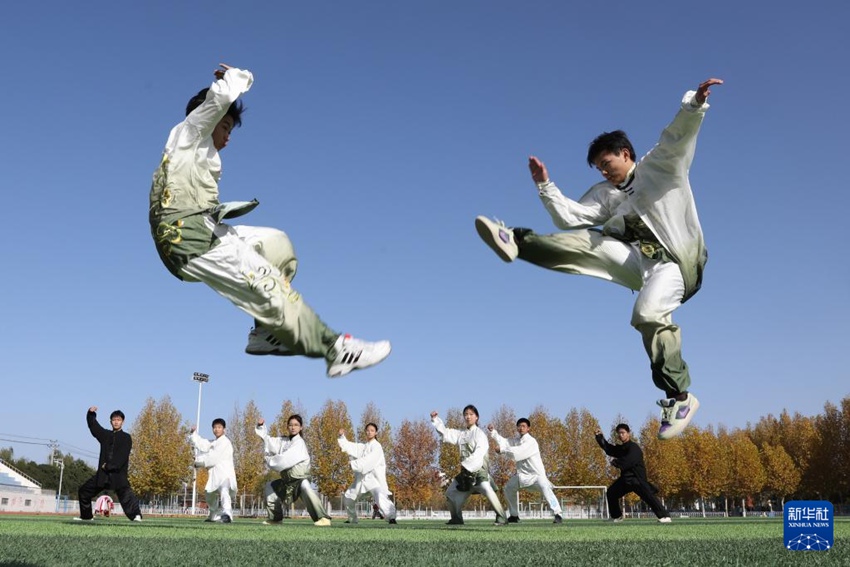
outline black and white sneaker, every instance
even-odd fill
[[[247,346],[245,348],[245,353],[253,355],[266,355],[289,356],[296,354],[287,348],[279,339],[263,327],[254,327],[249,333]]]
[[[377,364],[384,360],[391,352],[391,345],[389,341],[369,342],[353,338],[351,335],[345,334],[339,336],[328,354],[328,362],[327,377],[332,378],[342,377],[354,370],[366,368]]]
[[[222,523],[228,524],[233,522],[232,521],[231,517],[227,514],[222,514],[220,521]]]

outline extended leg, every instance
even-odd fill
[[[539,235],[530,231],[517,231],[521,234],[517,239],[519,251],[518,258],[545,268],[570,274],[590,276],[613,282],[633,290],[639,290],[642,285],[640,268],[639,251],[633,246],[591,230],[576,230],[546,235]]]
[[[183,272],[192,278],[205,283],[269,329],[293,352],[311,357],[325,357],[339,335],[324,324],[310,307],[302,299],[299,293],[293,290],[279,269],[256,251],[254,246],[237,235],[236,231],[226,225],[217,225],[214,231],[220,240],[219,244],[204,255],[194,259],[183,268]]]
[[[507,518],[503,507],[496,493],[489,482],[485,481],[473,486],[471,492],[484,495],[497,515],[497,523],[507,523]]]
[[[470,492],[460,491],[457,488],[457,481],[453,479],[445,494],[450,514],[450,523],[463,524],[462,509],[464,504],[470,495]]]
[[[78,498],[80,509],[80,519],[89,520],[93,518],[92,504],[92,500],[103,488],[97,481],[97,475],[94,475],[81,485],[78,491]]]
[[[141,512],[138,500],[130,486],[129,485],[115,490],[123,510],[128,519],[132,520],[141,516]]]

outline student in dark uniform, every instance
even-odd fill
[[[100,452],[96,474],[91,477],[79,488],[78,497],[80,508],[80,516],[74,520],[93,521],[92,499],[101,492],[108,489],[115,491],[125,514],[130,520],[140,522],[142,518],[138,501],[130,486],[128,478],[128,466],[132,443],[131,436],[122,430],[125,415],[118,409],[110,415],[112,430],[106,430],[97,421],[96,415],[97,407],[93,406],[88,409],[86,418],[91,434],[100,442]]]
[[[597,442],[607,455],[613,458],[612,464],[620,470],[620,477],[608,488],[607,497],[610,516],[613,522],[623,522],[623,517],[619,502],[620,498],[631,492],[636,493],[652,510],[658,518],[659,523],[671,523],[670,515],[656,495],[657,489],[647,481],[646,469],[641,448],[631,439],[629,425],[622,423],[617,425],[616,432],[621,444],[613,445],[607,442],[601,430],[597,430],[595,438]]]

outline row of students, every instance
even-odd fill
[[[562,523],[562,510],[545,471],[536,439],[530,434],[531,424],[527,418],[521,418],[516,422],[518,437],[511,439],[504,438],[492,425],[488,425],[489,435],[497,444],[496,451],[510,456],[516,462],[516,472],[504,486],[509,512],[507,516],[493,487],[489,464],[490,443],[487,434],[478,426],[479,412],[472,403],[463,409],[464,429],[447,428],[435,410],[431,414],[432,424],[443,442],[457,446],[461,456],[460,470],[447,487],[446,496],[450,514],[449,525],[463,525],[462,508],[471,494],[482,494],[496,512],[496,526],[519,522],[517,491],[524,489],[540,492],[553,511],[555,524]],[[263,417],[258,420],[255,432],[263,441],[264,463],[281,477],[266,484],[265,495],[267,514],[266,525],[281,524],[286,509],[297,500],[301,501],[316,526],[330,526],[331,520],[318,494],[311,486],[311,457],[302,435],[303,419],[297,413],[287,419],[287,436],[269,436]],[[115,489],[127,518],[140,522],[142,518],[138,501],[129,484],[127,471],[132,443],[131,436],[123,431],[124,414],[118,409],[110,415],[111,431],[100,426],[96,418],[96,405],[87,411],[87,423],[92,434],[101,443],[97,472],[79,488],[80,516],[74,520],[92,521],[93,517],[91,499],[106,489]],[[390,524],[396,524],[396,511],[386,479],[386,461],[383,449],[377,439],[378,425],[369,422],[365,427],[366,443],[349,442],[343,429],[339,430],[338,445],[349,457],[349,464],[354,474],[354,483],[343,493],[348,523],[357,524],[356,501],[370,494],[379,514]],[[209,512],[206,522],[232,523],[232,504],[238,489],[234,464],[232,443],[226,435],[226,421],[220,417],[212,421],[213,440],[204,439],[192,426],[189,440],[196,453],[194,467],[208,469],[208,478],[205,490]],[[616,431],[621,444],[610,445],[599,430],[596,439],[602,449],[613,458],[612,464],[621,470],[621,476],[608,490],[608,503],[613,521],[623,520],[618,499],[633,491],[650,506],[661,522],[669,523],[669,515],[655,494],[657,490],[647,479],[641,448],[631,440],[628,424],[619,424]]]

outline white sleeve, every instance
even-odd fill
[[[253,77],[250,71],[232,68],[225,72],[223,78],[213,82],[208,91],[204,102],[190,113],[185,122],[193,127],[198,137],[203,138],[210,135],[220,120],[226,113],[232,103],[236,101],[239,96],[249,90],[253,82]]]
[[[299,434],[279,455],[272,457],[275,469],[280,471],[289,469],[301,462],[309,459],[309,454],[307,450],[306,444]]]
[[[490,437],[495,440],[501,452],[505,452],[509,447],[508,440],[500,435],[496,429],[490,432]]]
[[[226,436],[222,436],[210,445],[210,450],[204,457],[205,468],[211,468],[223,462],[232,461],[233,459],[233,448],[231,442]]]
[[[677,170],[681,172],[687,172],[692,162],[696,146],[696,139],[705,113],[710,106],[706,103],[696,107],[692,105],[695,95],[695,91],[688,91],[683,97],[680,109],[670,124],[663,130],[659,140],[655,146],[640,162],[644,164],[670,171]]]
[[[460,431],[454,429],[446,428],[442,420],[438,417],[432,418],[432,423],[444,443],[453,444],[457,443],[460,435]]]
[[[583,195],[578,202],[563,195],[557,186],[552,181],[547,182],[538,184],[539,196],[544,206],[549,213],[555,225],[559,228],[565,230],[591,227],[603,224],[610,218],[611,214],[601,197],[600,184],[595,185]]]
[[[284,440],[278,437],[272,437],[268,435],[265,425],[258,425],[255,429],[256,434],[263,439],[264,445],[264,453],[273,454],[279,453],[284,442]]]
[[[514,444],[505,451],[504,452],[512,456],[517,461],[525,460],[539,453],[539,446],[537,440],[527,435],[518,443]]]
[[[196,430],[190,434],[190,441],[194,448],[198,450],[199,452],[204,453],[208,452],[210,450],[211,442],[208,440],[201,437]]]
[[[375,468],[381,461],[383,457],[383,450],[379,443],[377,447],[373,447],[371,451],[365,455],[351,462],[351,467],[354,472],[358,472],[363,474],[367,474],[375,469]]]
[[[362,454],[366,444],[357,443],[346,440],[348,439],[344,435],[339,437],[338,437],[337,441],[342,451],[349,455],[350,457],[357,458]]]

